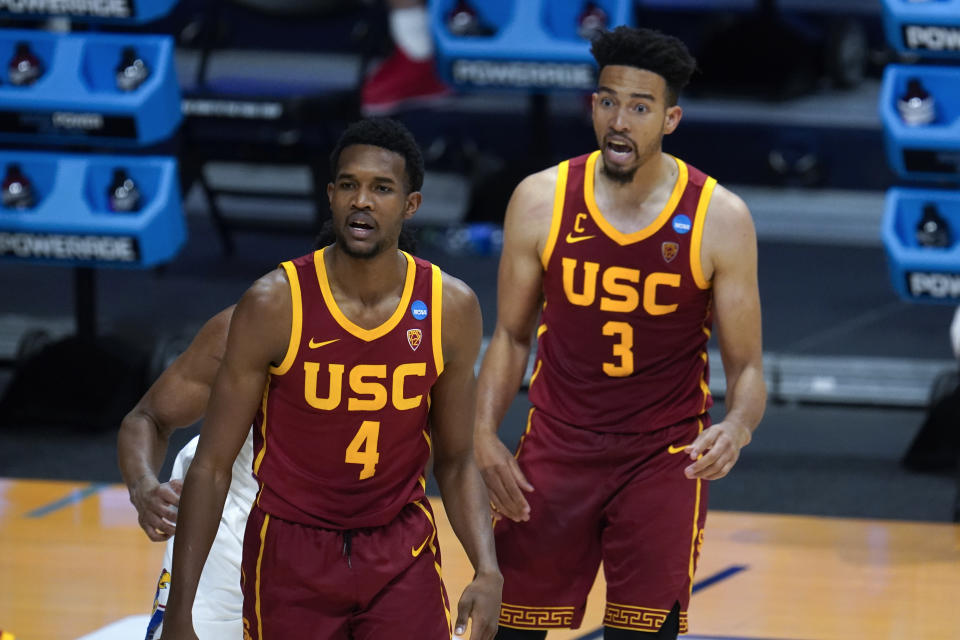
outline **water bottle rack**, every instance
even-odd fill
[[[931,0],[924,2],[905,0],[883,0],[883,19],[886,38],[889,44],[900,52],[917,54],[925,58],[949,58],[960,61],[960,0]]]
[[[173,134],[181,120],[180,97],[173,62],[173,44],[170,36],[110,34],[57,34],[28,30],[0,30],[0,61],[12,60],[17,42],[26,42],[45,69],[43,75],[32,85],[16,86],[6,82],[0,83],[0,139],[20,143],[80,144],[94,146],[145,146],[165,140]],[[115,75],[124,47],[133,47],[148,67],[150,74],[140,86],[131,91],[120,91],[116,85]]]
[[[447,23],[447,17],[458,0],[430,0],[431,27],[436,45],[438,70],[446,81],[459,88],[545,90],[593,90],[595,86],[595,67],[589,51],[589,42],[577,35],[577,20],[583,2],[549,2],[545,0],[495,0],[475,1],[470,4],[477,12],[481,22],[493,30],[492,35],[474,36],[458,36],[451,33]],[[596,4],[606,13],[611,26],[632,23],[632,0],[596,0]]]
[[[883,123],[888,163],[900,177],[909,180],[942,181],[960,182],[960,67],[909,65],[891,65],[885,68],[880,96],[880,113]],[[905,123],[898,112],[897,101],[906,93],[908,81],[916,77],[933,98],[936,117],[932,123],[912,126]]]
[[[956,237],[960,229],[960,193],[953,190],[909,187],[895,187],[887,191],[882,226],[882,235],[887,254],[892,284],[899,296],[910,302],[960,304],[960,238]],[[952,235],[950,246],[945,248],[922,247],[916,241],[916,231],[922,215],[923,207],[929,204],[935,205],[939,215],[946,221]]]
[[[9,163],[18,163],[32,182],[35,198],[33,207],[25,209],[0,208],[0,260],[84,267],[146,268],[169,261],[185,243],[186,229],[181,203],[175,159],[165,157],[108,155],[88,155],[11,151],[0,151],[0,167],[4,173]],[[117,212],[109,210],[107,193],[116,168],[124,168],[141,192],[140,208],[134,212]]]
[[[960,65],[892,64],[885,69],[878,106],[884,130],[884,139],[888,164],[900,178],[915,185],[894,187],[887,191],[882,230],[892,286],[901,298],[910,302],[956,304],[960,301],[960,195],[955,191],[960,179]],[[950,58],[960,63],[960,0],[931,0],[923,3],[906,0],[883,0],[884,26],[888,42],[899,51],[919,56],[921,60]],[[910,80],[916,78],[932,99],[933,120],[924,124],[907,124],[898,108],[898,103],[907,93]],[[950,246],[921,246],[916,236],[926,206],[931,206],[945,223]]]
[[[139,24],[149,22],[166,16],[179,0],[106,0],[98,2],[64,2],[60,0],[31,0],[29,1],[9,1],[0,5],[0,17],[8,19],[34,20],[46,17],[66,17],[73,21],[88,23],[121,24]]]

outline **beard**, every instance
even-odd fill
[[[628,168],[610,167],[607,163],[603,163],[601,169],[601,173],[612,181],[621,185],[627,184],[631,182],[639,166],[635,166]]]

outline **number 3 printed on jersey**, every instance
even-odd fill
[[[362,465],[358,479],[362,480],[372,477],[375,473],[375,468],[380,456],[377,450],[380,421],[363,421],[358,431],[346,449],[345,462],[351,464],[357,464]]]
[[[607,321],[601,329],[604,336],[619,336],[619,341],[613,345],[613,355],[619,359],[618,363],[603,362],[602,367],[604,373],[611,377],[625,377],[631,375],[634,370],[634,365],[632,349],[633,345],[633,330],[630,324],[620,321]]]

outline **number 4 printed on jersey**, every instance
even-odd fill
[[[380,421],[364,421],[355,436],[346,449],[345,462],[351,464],[358,464],[363,465],[358,478],[362,480],[372,477],[375,473],[375,467],[379,460],[379,454],[377,450]]]

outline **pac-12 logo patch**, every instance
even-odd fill
[[[676,216],[672,219],[672,224],[674,231],[680,234],[686,234],[691,230],[692,226],[690,218],[685,215],[681,214]]]
[[[417,300],[412,303],[411,308],[411,313],[415,320],[423,320],[427,318],[428,314],[428,307],[422,300]]]
[[[677,256],[679,249],[679,244],[675,242],[662,242],[661,248],[662,256],[666,262],[670,262]]]
[[[420,345],[422,340],[422,330],[414,328],[416,329],[408,329],[406,333],[408,342],[412,350],[416,351]]]

